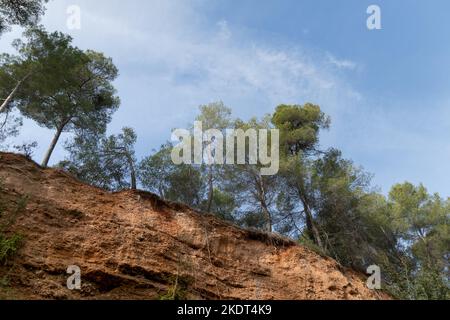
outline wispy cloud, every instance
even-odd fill
[[[371,108],[377,103],[370,101],[349,83],[346,76],[362,70],[359,63],[316,48],[306,48],[300,43],[273,44],[267,39],[256,39],[247,34],[246,30],[219,17],[213,20],[203,15],[204,9],[211,2],[201,1],[122,1],[114,0],[94,1],[78,0],[82,13],[82,28],[79,32],[66,30],[66,9],[73,1],[61,0],[50,2],[48,12],[43,22],[48,29],[72,33],[75,43],[81,47],[102,51],[113,58],[120,70],[120,76],[116,83],[123,104],[116,114],[110,127],[110,132],[116,132],[124,125],[135,127],[139,137],[137,148],[138,155],[146,155],[170,137],[171,129],[186,126],[196,113],[198,105],[221,99],[233,109],[236,115],[245,118],[270,112],[280,103],[317,103],[333,118],[332,130],[322,136],[323,147],[336,146],[344,150],[344,154],[376,173],[376,181],[385,187],[404,178],[415,177],[411,173],[414,169],[421,170],[425,167],[446,168],[445,159],[431,156],[438,153],[446,155],[450,152],[443,137],[436,139],[434,144],[428,143],[429,136],[445,137],[442,132],[424,135],[420,132],[410,130],[409,124],[420,121],[412,115],[404,125],[392,107],[392,114],[386,114],[383,108]],[[26,126],[19,140],[27,140],[35,136],[41,146],[36,154],[39,159],[53,134],[26,121]],[[441,172],[418,175],[416,180],[435,186],[433,190],[445,187]],[[9,50],[7,45],[13,37],[20,35],[17,31],[0,39],[2,50]],[[61,143],[54,157],[54,162],[65,157]],[[401,160],[405,154],[409,156],[408,165],[404,165]],[[442,112],[436,110],[436,119]]]
[[[320,103],[331,114],[341,105],[350,106],[360,95],[337,75],[330,66],[330,62],[342,68],[351,68],[354,64],[344,60],[330,59],[331,55],[310,53],[300,45],[281,47],[247,37],[240,27],[231,25],[225,20],[210,21],[201,14],[205,2],[201,1],[130,1],[126,3],[119,1],[78,1],[82,15],[82,29],[78,31],[66,30],[65,17],[66,8],[70,3],[64,0],[50,3],[44,22],[49,29],[72,33],[78,46],[102,51],[113,57],[120,70],[120,75],[117,84],[123,105],[115,116],[111,128],[116,132],[121,126],[128,125],[135,127],[139,135],[139,154],[145,154],[169,137],[171,128],[184,125],[192,119],[198,105],[220,99],[235,109],[236,114],[243,117],[271,112],[278,103],[303,103],[309,101]],[[58,157],[63,157],[59,147]]]
[[[350,60],[340,59],[337,58],[330,53],[327,53],[327,58],[329,63],[340,69],[345,69],[354,70],[356,69],[358,65],[354,62]]]
[[[81,46],[98,48],[113,56],[121,69],[120,88],[124,107],[118,113],[112,126],[126,120],[140,129],[148,111],[153,113],[150,119],[155,121],[154,127],[143,132],[147,138],[155,127],[166,130],[189,120],[199,104],[221,99],[235,109],[240,116],[270,112],[278,103],[303,103],[310,100],[321,104],[331,112],[340,105],[349,106],[361,96],[336,73],[326,53],[310,52],[299,44],[282,46],[255,40],[247,36],[239,26],[231,25],[225,20],[210,21],[201,14],[205,2],[177,2],[157,1],[140,5],[140,9],[148,13],[144,18],[139,16],[129,17],[137,12],[132,5],[121,5],[119,10],[114,6],[107,10],[98,2],[81,3],[85,19],[82,30],[76,37]],[[349,68],[351,63],[334,59],[342,68]],[[171,115],[167,120],[170,124],[155,119],[167,119],[167,112]],[[138,112],[142,115],[138,120],[131,117]]]

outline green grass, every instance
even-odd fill
[[[19,214],[25,211],[27,204],[28,200],[28,196],[23,196],[17,199],[15,207],[10,211],[8,216],[4,216],[7,211],[7,206],[4,200],[1,196],[1,194],[3,191],[3,187],[0,180],[0,217],[4,221],[0,225],[0,265],[6,265],[12,258],[18,250],[21,244],[23,239],[21,235],[15,233],[9,236],[7,236],[6,230],[14,224]]]
[[[5,265],[6,265],[11,258],[12,258],[19,248],[22,242],[22,236],[15,234],[13,236],[9,237],[3,236],[5,235],[0,234],[0,264]]]
[[[174,276],[170,281],[170,286],[166,293],[159,296],[157,300],[186,300],[186,294],[187,296],[186,289],[187,285],[184,281],[180,281],[179,277],[178,276]]]
[[[322,257],[326,258],[329,257],[329,256],[326,251],[317,245],[311,240],[308,238],[304,236],[301,236],[298,242],[305,247],[316,253]]]

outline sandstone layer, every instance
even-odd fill
[[[0,221],[14,221],[8,227],[7,234],[19,234],[23,237],[22,244],[14,258],[6,266],[0,266],[0,279],[8,279],[8,286],[0,289],[7,298],[30,299],[158,299],[174,296],[187,299],[380,299],[387,296],[366,287],[364,275],[341,267],[336,261],[322,256],[286,238],[253,230],[244,230],[206,214],[199,213],[185,206],[163,201],[153,194],[140,191],[128,191],[112,193],[84,184],[65,173],[55,169],[44,169],[21,155],[0,153],[0,181],[2,188],[0,196],[4,210]],[[79,266],[81,271],[81,290],[68,290],[67,285],[67,268],[71,265]],[[23,210],[15,210],[22,202]]]

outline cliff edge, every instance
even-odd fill
[[[6,235],[19,234],[22,239],[20,247],[7,264],[0,266],[0,279],[4,280],[0,290],[5,298],[25,299],[271,299],[386,299],[385,294],[366,288],[364,275],[343,268],[333,260],[322,256],[285,238],[257,231],[241,229],[212,216],[199,213],[185,206],[163,201],[153,194],[137,191],[110,193],[82,183],[65,173],[55,169],[44,169],[32,161],[20,155],[0,153],[0,197],[3,209],[0,218],[0,224],[7,225]],[[68,290],[67,285],[67,268],[71,265],[79,266],[81,273],[81,290]]]

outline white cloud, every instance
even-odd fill
[[[218,34],[220,39],[224,41],[225,41],[231,38],[232,34],[229,28],[228,23],[226,20],[222,20],[218,22],[217,25],[219,28],[220,29]]]
[[[74,2],[81,7],[82,27],[80,31],[66,30],[66,8],[74,1],[60,0],[50,2],[47,14],[43,21],[48,30],[60,30],[73,35],[77,46],[102,51],[113,58],[121,73],[116,83],[123,104],[110,125],[110,132],[116,132],[125,125],[134,127],[138,134],[137,155],[146,155],[170,137],[171,129],[186,126],[196,113],[198,105],[221,99],[234,109],[235,114],[243,118],[272,112],[278,103],[303,103],[308,101],[319,104],[332,118],[332,130],[322,136],[323,147],[334,146],[341,148],[346,155],[376,174],[376,180],[386,191],[393,183],[405,180],[423,181],[433,191],[448,191],[448,180],[442,170],[449,169],[448,162],[450,151],[447,140],[450,129],[448,100],[435,108],[436,102],[427,104],[422,114],[401,114],[397,110],[420,110],[424,108],[411,108],[406,101],[393,102],[381,97],[374,103],[350,85],[344,76],[364,71],[360,64],[328,52],[303,47],[299,44],[282,46],[254,39],[240,25],[233,25],[219,17],[212,21],[202,13],[205,6],[212,5],[210,1],[197,0],[187,1],[160,1],[79,0]],[[40,159],[53,133],[27,121],[19,141],[37,139],[41,146],[36,155]],[[20,34],[16,28],[13,33],[6,34],[0,40],[1,51],[10,51],[9,42]],[[65,156],[60,142],[53,160],[58,160]]]
[[[345,69],[354,70],[357,68],[357,64],[355,62],[348,60],[343,59],[339,59],[334,56],[330,53],[327,53],[327,58],[329,63],[340,69]]]
[[[115,0],[106,8],[105,1],[85,2],[81,1],[83,28],[81,32],[74,34],[78,45],[103,51],[113,56],[121,71],[121,77],[118,82],[123,104],[122,110],[118,112],[113,123],[115,130],[124,122],[136,126],[146,138],[154,131],[155,127],[143,129],[144,119],[149,118],[157,128],[168,130],[174,126],[183,124],[191,119],[196,107],[200,104],[220,99],[234,108],[240,116],[270,112],[278,103],[302,103],[309,101],[320,103],[330,112],[340,104],[347,106],[352,104],[347,100],[356,101],[360,95],[336,75],[325,54],[314,54],[299,46],[275,47],[269,43],[257,42],[246,36],[238,26],[230,26],[226,20],[210,21],[200,13],[204,2],[182,2],[156,1],[149,3],[141,3],[137,12],[135,1],[120,5]],[[48,24],[58,29],[58,23],[49,18]],[[169,112],[169,124],[155,119],[166,119]],[[140,113],[139,119],[133,116]],[[143,17],[139,12],[146,12]]]
[[[233,108],[236,114],[242,118],[271,112],[279,103],[304,103],[308,101],[320,104],[332,116],[339,114],[340,106],[351,108],[361,95],[338,76],[330,63],[330,57],[324,53],[310,52],[299,45],[282,47],[259,41],[255,41],[244,32],[241,26],[232,26],[225,20],[210,21],[202,13],[202,8],[210,3],[202,1],[129,1],[125,3],[117,0],[90,1],[79,0],[77,4],[81,8],[82,30],[66,30],[66,9],[73,1],[52,1],[43,22],[49,30],[60,30],[73,35],[75,43],[80,47],[98,50],[112,56],[120,71],[120,76],[117,83],[123,106],[116,114],[110,128],[114,132],[126,125],[135,127],[139,135],[138,154],[148,154],[151,149],[168,139],[172,128],[186,125],[194,116],[198,105],[221,99]],[[47,146],[48,132],[33,126],[36,136],[42,136],[41,146]],[[353,65],[349,61],[333,59],[332,64],[347,68]],[[64,155],[60,143],[55,160]]]

